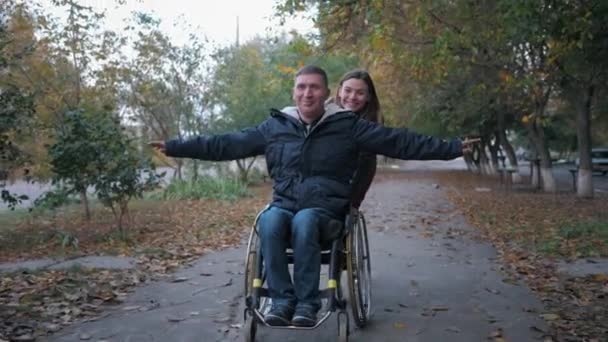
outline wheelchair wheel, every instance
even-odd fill
[[[256,335],[257,331],[257,323],[255,319],[252,315],[248,315],[245,322],[244,331],[245,342],[254,342],[255,340]]]
[[[364,327],[367,323],[371,314],[371,264],[366,224],[363,214],[359,212],[351,232],[347,238],[347,249],[348,253],[346,262],[347,266],[348,283],[350,299],[350,303],[355,324],[360,328]]]
[[[246,267],[244,278],[245,292],[245,297],[251,295],[253,291],[253,279],[255,275],[255,270],[257,259],[259,256],[259,239],[256,232],[254,227],[251,232],[248,243],[246,261],[245,267]]]
[[[245,298],[250,298],[253,293],[253,281],[255,277],[258,258],[261,258],[260,247],[260,241],[255,229],[255,224],[250,234],[247,250],[244,279],[244,292]],[[266,309],[270,302],[268,297],[259,296],[257,302],[252,303],[253,305],[247,304],[249,309],[264,310]],[[266,279],[265,268],[262,264],[262,269],[257,272],[259,272],[258,277],[262,282],[262,286],[265,282]],[[256,222],[257,224],[257,217]]]
[[[348,342],[349,338],[349,323],[348,314],[345,312],[340,312],[337,314],[338,336],[338,341],[341,342]]]

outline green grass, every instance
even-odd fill
[[[195,199],[200,199],[207,198],[225,200],[236,200],[240,198],[250,196],[247,185],[234,178],[219,178],[203,177],[194,182],[182,180],[175,180],[167,186],[167,188],[161,193],[157,193],[151,198],[172,200]]]
[[[564,225],[559,229],[559,234],[562,238],[569,239],[599,239],[608,242],[608,221],[588,221],[584,222],[578,222],[574,224],[570,224]]]
[[[608,256],[608,221],[593,221],[589,221],[577,222],[573,224],[568,224],[564,225],[559,228],[558,234],[562,239],[575,243],[576,252],[580,257],[601,256]]]
[[[602,221],[592,220],[590,221],[581,221],[564,224],[557,229],[556,233],[550,236],[544,236],[535,246],[538,251],[544,254],[553,255],[567,255],[579,257],[603,257],[608,256],[608,221]]]
[[[0,234],[7,230],[12,228],[16,223],[21,221],[29,217],[30,217],[31,213],[26,209],[18,209],[12,210],[6,209],[2,209],[0,212]]]

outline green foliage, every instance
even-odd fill
[[[156,186],[159,180],[149,160],[142,156],[133,145],[131,140],[123,132],[119,122],[105,113],[89,114],[79,111],[74,111],[66,115],[66,122],[60,130],[55,143],[50,147],[49,152],[55,176],[53,180],[54,184],[61,184],[67,190],[67,194],[81,193],[90,187],[94,188],[97,196],[104,205],[111,208],[116,217],[119,229],[122,229],[123,218],[128,212],[128,202],[133,198],[141,198],[144,191],[149,190]]]
[[[596,99],[601,99],[597,89],[605,89],[608,57],[606,39],[608,2],[600,0],[583,2],[561,1],[498,1],[482,2],[435,0],[412,2],[354,1],[297,1],[285,0],[276,5],[279,16],[312,10],[321,33],[319,40],[328,50],[357,51],[365,65],[369,65],[383,99],[383,107],[390,123],[407,124],[428,133],[491,136],[501,121],[501,129],[532,134],[527,128],[533,127],[536,141],[548,138],[549,147],[561,149],[571,148],[576,125],[567,125],[574,121],[577,110],[569,111],[569,119],[553,117],[555,110],[564,105],[569,85],[580,88],[570,98],[581,100],[583,91],[595,87]],[[599,115],[600,122],[594,121],[593,127],[604,126],[607,117]],[[399,118],[400,112],[410,113]],[[591,116],[598,121],[598,114]],[[415,119],[408,122],[401,119]]]
[[[62,248],[63,249],[69,248],[78,249],[79,245],[79,241],[77,237],[70,233],[59,229],[53,231],[54,239]]]
[[[34,202],[34,210],[42,212],[49,211],[53,211],[60,207],[70,204],[76,203],[77,201],[70,197],[70,192],[66,189],[61,187],[57,187],[56,189],[45,192],[42,196],[38,197]]]
[[[564,225],[559,228],[559,236],[565,239],[579,239],[592,241],[595,240],[599,240],[604,242],[608,244],[608,221],[584,221],[573,224],[568,224]]]
[[[93,185],[100,201],[106,206],[111,208],[117,220],[119,228],[122,232],[122,219],[128,212],[128,202],[134,198],[142,198],[145,191],[151,190],[159,184],[161,175],[155,174],[155,169],[150,160],[137,151],[132,141],[123,134],[117,122],[108,121],[103,134],[105,138],[102,151],[98,156],[97,167],[100,171]]]
[[[294,75],[299,68],[307,64],[315,64],[321,66],[327,71],[330,81],[336,81],[347,71],[354,68],[358,65],[358,59],[352,55],[322,54],[316,46],[301,36],[294,34],[289,37],[284,37],[273,40],[255,39],[243,45],[230,47],[219,51],[214,57],[217,63],[210,92],[211,104],[217,113],[213,131],[222,132],[240,129],[258,124],[268,116],[270,108],[281,108],[292,105],[291,90],[293,86]]]
[[[175,180],[171,182],[163,192],[157,198],[174,200],[193,199],[202,199],[206,198],[226,200],[235,200],[242,197],[250,196],[247,186],[235,177],[231,178],[200,177],[195,181]]]
[[[121,70],[121,80],[125,90],[124,97],[132,112],[133,118],[144,125],[151,140],[172,138],[176,136],[204,133],[208,129],[209,113],[207,94],[209,70],[206,42],[201,41],[191,34],[187,43],[181,46],[174,44],[166,33],[160,30],[160,19],[145,13],[135,13],[133,24],[126,29],[134,34],[127,37],[135,53],[135,58],[127,59]]]
[[[564,224],[558,227],[555,235],[543,236],[540,240],[537,247],[540,252],[553,255],[566,254],[574,254],[578,257],[591,257],[606,256],[608,249],[608,221],[594,220],[586,220]]]
[[[9,174],[26,163],[28,159],[28,155],[24,149],[20,146],[20,142],[23,141],[23,137],[29,135],[31,120],[34,113],[34,108],[33,97],[30,95],[9,79],[5,79],[4,75],[8,70],[10,64],[19,62],[17,58],[9,53],[8,48],[11,38],[8,34],[4,22],[0,22],[0,200],[5,203],[12,209],[23,200],[28,198],[24,195],[14,194],[5,189],[5,181]]]
[[[58,128],[55,143],[49,147],[49,154],[54,175],[53,183],[63,185],[71,195],[86,191],[88,187],[93,185],[100,171],[97,167],[98,158],[104,149],[104,144],[110,144],[109,137],[102,135],[107,121],[91,114],[87,114],[81,111],[72,111],[65,114],[65,122]]]

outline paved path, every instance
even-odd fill
[[[538,315],[543,312],[541,304],[525,286],[513,285],[503,281],[506,276],[499,271],[495,251],[489,244],[476,242],[473,232],[445,199],[443,191],[428,180],[420,179],[405,181],[398,179],[386,179],[374,184],[364,208],[368,215],[372,261],[374,314],[370,325],[364,330],[353,329],[350,341],[449,341],[454,342],[487,341],[489,336],[501,328],[505,341],[536,341],[540,336],[530,328],[548,329]],[[242,341],[243,279],[245,245],[205,256],[194,265],[175,274],[177,282],[156,282],[137,289],[122,306],[111,309],[98,320],[71,326],[51,337],[48,341],[79,341],[84,339],[92,341]],[[260,329],[258,341],[335,341],[338,335],[334,317],[324,325],[312,332],[291,332]]]

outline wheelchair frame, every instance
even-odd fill
[[[323,324],[337,310],[338,338],[339,342],[347,342],[350,334],[347,306],[351,306],[351,313],[356,325],[360,328],[364,328],[371,316],[371,266],[366,224],[364,214],[352,207],[350,211],[346,217],[341,235],[331,242],[331,250],[322,252],[321,259],[321,265],[329,265],[327,287],[320,290],[320,297],[327,300],[327,310],[314,326],[310,327],[282,326],[270,326],[264,320],[263,311],[268,309],[269,297],[269,290],[264,286],[266,275],[263,261],[259,249],[259,239],[256,228],[259,217],[265,210],[260,211],[255,220],[249,238],[246,259],[245,284],[245,301],[246,307],[244,311],[245,324],[244,329],[245,341],[254,342],[258,324],[275,329],[308,330],[315,329]],[[345,292],[341,280],[342,272],[346,272],[349,297],[348,301],[344,298]],[[293,263],[293,253],[288,253],[289,264]]]

